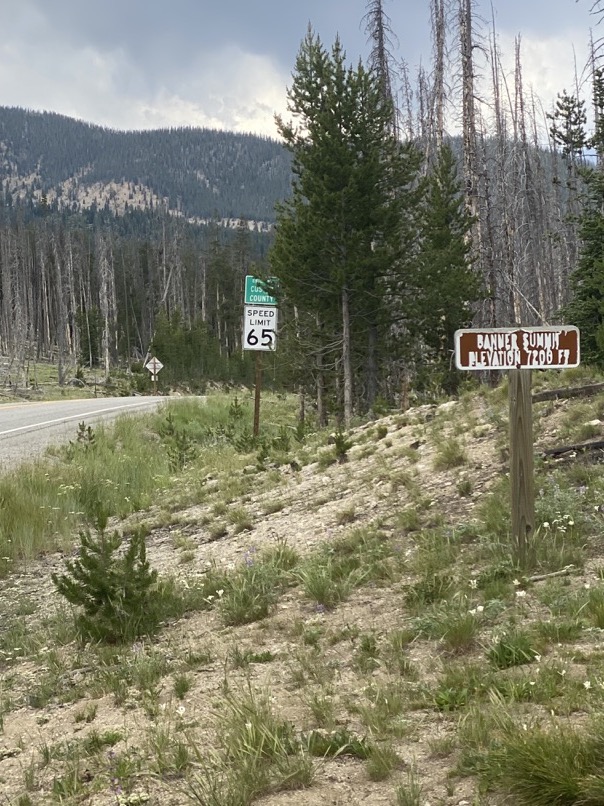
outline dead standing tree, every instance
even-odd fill
[[[102,320],[101,350],[105,381],[109,381],[112,354],[117,347],[117,323],[115,279],[112,249],[108,236],[99,233],[98,238],[97,251],[99,263],[99,304]]]
[[[430,135],[429,140],[437,153],[442,149],[445,133],[446,108],[448,97],[445,73],[447,58],[447,24],[448,10],[445,0],[431,0],[431,25],[433,45],[433,76],[430,103],[429,128]]]
[[[391,26],[391,20],[385,12],[383,0],[369,0],[364,20],[365,24],[365,31],[372,46],[369,56],[369,66],[377,75],[384,100],[391,105],[392,113],[390,121],[390,132],[397,137],[399,129],[399,115],[393,90],[393,71],[392,67],[393,61],[392,51],[394,36]]]
[[[399,134],[399,115],[393,91],[392,72],[393,55],[391,51],[394,36],[391,29],[391,22],[384,10],[383,0],[369,0],[365,17],[365,30],[372,45],[369,60],[370,66],[377,76],[383,101],[390,109],[385,135],[397,138]],[[374,406],[378,390],[378,326],[376,321],[372,321],[368,325],[367,336],[366,385],[366,399],[369,410]]]
[[[477,106],[475,88],[475,73],[474,50],[478,46],[475,41],[473,23],[473,12],[474,0],[459,0],[458,14],[459,43],[461,67],[463,178],[466,207],[474,222],[472,230],[472,241],[474,253],[474,264],[481,275],[486,289],[486,305],[477,315],[479,326],[497,327],[498,323],[497,310],[497,300],[500,295],[498,279],[489,247],[490,234],[487,230],[490,218],[488,212],[486,180],[485,149],[479,150],[479,135],[477,125]]]

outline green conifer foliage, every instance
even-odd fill
[[[443,146],[428,178],[421,222],[418,256],[412,276],[408,277],[407,282],[413,293],[408,296],[407,330],[413,348],[418,354],[424,369],[433,375],[438,374],[438,383],[449,392],[453,392],[458,376],[451,368],[451,353],[456,329],[471,325],[472,318],[472,304],[479,299],[481,292],[481,279],[472,266],[471,217],[464,203],[455,157],[449,146]]]
[[[277,121],[286,147],[291,151],[294,179],[292,196],[278,208],[277,233],[271,255],[271,267],[287,304],[296,308],[296,333],[306,355],[306,373],[308,377],[308,356],[313,356],[317,374],[341,373],[337,387],[343,391],[345,420],[350,416],[351,391],[359,411],[371,407],[378,388],[378,371],[385,375],[384,348],[392,323],[391,300],[409,248],[417,201],[413,193],[421,158],[414,146],[400,143],[392,133],[392,104],[385,96],[378,76],[361,65],[349,68],[339,40],[328,52],[310,29],[298,53],[293,82],[288,94],[292,122]]]
[[[582,213],[580,230],[581,250],[577,268],[571,278],[571,302],[561,311],[560,318],[567,324],[574,324],[579,328],[581,336],[581,355],[584,362],[604,367],[604,180],[604,176],[599,170],[585,174],[588,196]]]
[[[571,161],[580,157],[587,141],[585,130],[586,119],[585,102],[574,95],[570,95],[564,90],[557,98],[554,113],[547,116],[552,122],[550,133],[554,141],[561,146],[562,154],[567,160]]]
[[[580,219],[580,250],[578,264],[570,279],[571,299],[559,314],[563,323],[576,325],[580,331],[582,361],[604,367],[604,164],[601,159],[604,152],[604,73],[597,69],[594,73],[594,89],[595,127],[593,135],[589,142],[596,152],[599,161],[595,167],[584,168],[582,173],[586,188]]]
[[[81,532],[78,559],[66,561],[66,574],[51,574],[57,591],[80,610],[77,616],[77,625],[83,638],[113,642],[126,642],[155,631],[158,625],[158,610],[153,605],[152,591],[157,579],[157,572],[151,568],[147,558],[144,532],[140,530],[131,534],[126,550],[122,550],[122,537],[115,531],[111,536],[102,531],[95,535],[88,532]]]

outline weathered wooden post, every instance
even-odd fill
[[[253,436],[257,438],[259,434],[260,412],[261,388],[262,380],[262,367],[261,352],[256,352],[255,365],[255,390],[254,407],[253,430]]]
[[[531,370],[519,369],[509,369],[509,424],[510,458],[511,512],[511,536],[516,562],[522,568],[527,568],[532,560],[532,545],[531,538],[535,525],[533,440],[531,388]]]

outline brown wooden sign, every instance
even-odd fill
[[[455,334],[455,359],[456,367],[461,370],[557,369],[579,366],[580,360],[580,345],[578,329],[572,325],[558,327],[525,327],[490,329],[478,329],[458,330]]]

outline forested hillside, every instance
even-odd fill
[[[151,349],[160,353],[166,366],[161,378],[166,385],[176,380],[195,386],[207,379],[247,379],[249,360],[240,351],[244,277],[253,264],[258,272],[266,262],[276,201],[288,196],[291,172],[289,155],[279,144],[266,138],[200,129],[118,132],[52,114],[0,107],[0,181],[3,192],[0,213],[0,279],[1,287],[0,352],[11,360],[11,380],[23,377],[27,361],[43,358],[58,362],[61,382],[82,366],[102,366],[106,378],[114,368],[143,360]]]
[[[161,209],[193,219],[242,219],[269,222],[274,221],[274,203],[288,194],[290,175],[290,159],[278,143],[267,138],[213,130],[188,128],[135,132],[122,132],[91,125],[49,112],[39,113],[16,108],[0,107],[0,179],[7,201],[39,202],[43,196],[50,206],[74,211],[92,207],[120,212],[130,209]]]

